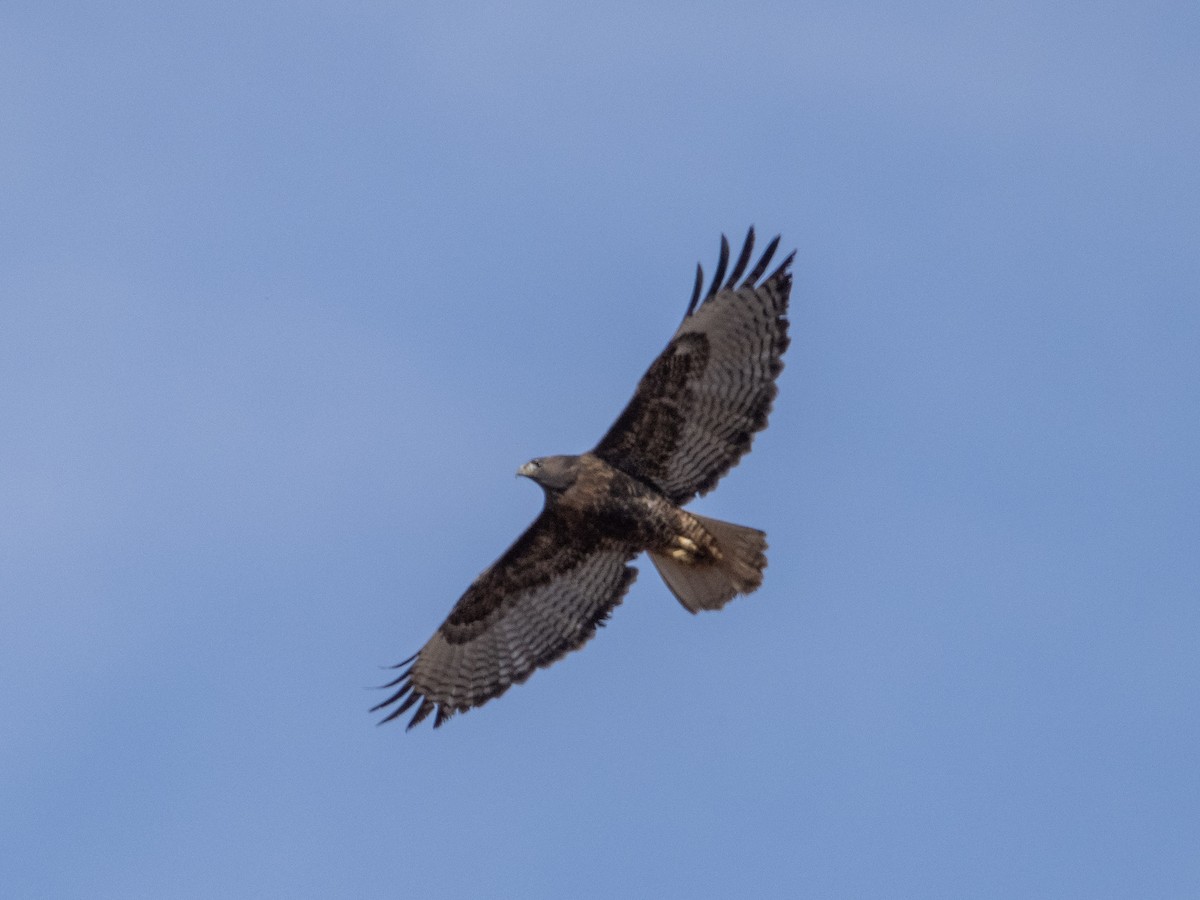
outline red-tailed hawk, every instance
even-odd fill
[[[761,585],[767,545],[764,532],[688,513],[680,507],[709,490],[750,448],[754,434],[766,427],[786,347],[792,254],[760,284],[780,240],[776,237],[743,280],[754,246],[752,228],[728,278],[729,244],[722,235],[718,266],[709,290],[701,297],[704,279],[699,265],[688,311],[671,341],[642,378],[629,405],[593,450],[578,456],[552,456],[531,460],[517,471],[542,486],[546,505],[536,520],[499,559],[473,582],[431,639],[414,656],[395,666],[405,670],[385,687],[397,690],[371,711],[396,705],[382,721],[390,721],[415,706],[409,729],[436,710],[435,728],[453,714],[481,705],[587,642],[619,603],[638,573],[629,563],[645,550],[670,590],[689,612],[719,609],[736,595],[750,593]]]

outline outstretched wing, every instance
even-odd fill
[[[630,403],[593,452],[611,465],[657,488],[678,505],[708,491],[750,448],[754,434],[765,428],[776,390],[775,380],[783,366],[781,358],[789,343],[786,315],[791,286],[790,266],[794,252],[759,285],[780,240],[777,236],[739,285],[753,250],[754,232],[751,228],[730,276],[722,284],[729,259],[729,242],[722,236],[719,263],[710,288],[700,303],[704,274],[698,265],[694,293],[683,321],[671,341],[642,378]]]
[[[435,728],[456,712],[468,710],[503,694],[511,685],[522,683],[539,667],[544,667],[587,642],[621,600],[638,573],[628,563],[637,553],[622,545],[601,542],[567,527],[553,510],[545,510],[502,557],[474,581],[433,636],[416,655],[396,666],[405,670],[385,687],[398,689],[372,711],[398,704],[383,721],[390,721],[416,705],[410,729],[436,709]]]

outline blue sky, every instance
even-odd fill
[[[1200,16],[1194,4],[600,4],[213,3],[8,4],[0,15],[0,421],[0,871],[12,897],[688,897],[1176,897],[1200,894],[1200,466]],[[511,473],[530,456],[587,449],[609,425],[683,313],[697,260],[711,270],[722,230],[737,239],[751,223],[798,249],[790,349],[772,422],[749,457],[696,510],[768,530],[772,556],[764,588],[715,615],[687,616],[647,565],[626,602],[588,648],[436,732],[373,724],[381,669],[418,649],[467,585],[539,511],[540,491]]]

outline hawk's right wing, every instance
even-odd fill
[[[435,728],[452,714],[475,707],[503,694],[511,685],[524,682],[537,668],[546,666],[587,642],[623,597],[638,572],[626,564],[637,554],[623,546],[576,534],[550,509],[544,511],[501,558],[474,581],[430,640],[414,656],[395,666],[406,670],[386,686],[398,690],[371,711],[398,704],[383,721],[390,721],[416,705],[409,729],[436,710]]]

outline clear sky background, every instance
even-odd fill
[[[1195,3],[314,3],[4,4],[0,24],[0,874],[5,896],[114,898],[319,897],[1175,897],[1200,896],[1200,16]],[[762,590],[715,615],[687,616],[649,567],[595,641],[499,700],[434,730],[374,725],[383,669],[419,648],[467,585],[539,511],[541,491],[512,474],[530,456],[588,449],[610,424],[684,312],[697,260],[712,270],[721,231],[738,240],[750,224],[797,250],[790,349],[771,426],[699,511],[768,530],[772,561]]]

